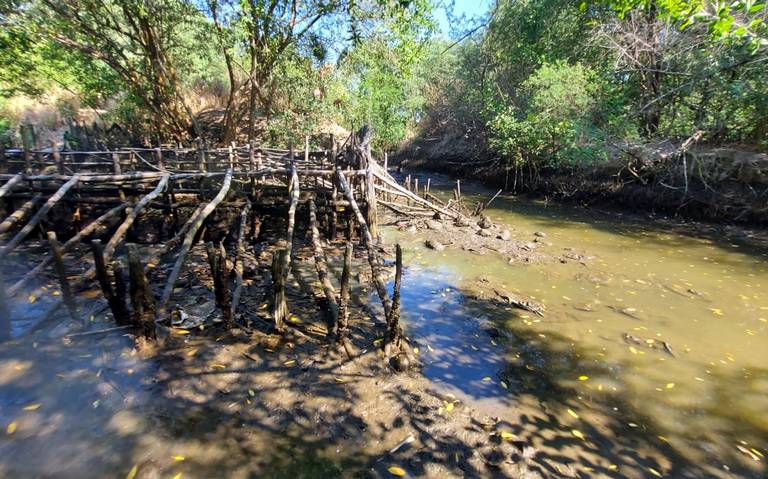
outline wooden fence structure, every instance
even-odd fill
[[[84,288],[97,280],[117,324],[132,326],[143,336],[154,337],[156,324],[167,322],[173,311],[173,291],[191,248],[198,241],[201,229],[217,209],[229,208],[239,212],[222,231],[235,232],[232,252],[210,244],[207,249],[216,296],[226,327],[232,326],[243,291],[243,256],[249,239],[254,239],[264,218],[258,218],[268,207],[284,218],[287,226],[271,267],[274,298],[271,311],[276,331],[284,332],[288,309],[284,293],[294,250],[297,207],[302,204],[309,212],[309,228],[318,275],[339,341],[344,342],[349,284],[341,284],[342,294],[338,296],[330,280],[321,239],[334,240],[339,232],[357,230],[371,268],[373,285],[382,303],[388,325],[387,345],[399,340],[398,311],[394,312],[382,271],[377,214],[379,204],[402,216],[439,215],[452,219],[463,215],[461,210],[415,188],[401,186],[373,157],[366,139],[352,135],[338,148],[331,136],[331,149],[311,150],[307,139],[302,150],[266,148],[253,143],[212,149],[200,143],[184,148],[122,148],[110,151],[65,151],[58,148],[0,151],[0,197],[7,215],[0,225],[0,337],[10,337],[12,298],[27,290],[39,274],[54,272],[62,292],[50,311],[64,305],[76,316],[76,295]],[[162,216],[169,226],[168,239],[143,252],[125,238],[151,211]],[[50,249],[34,267],[9,283],[6,264],[20,246],[36,236],[46,239]],[[147,265],[170,260],[174,261],[159,297],[153,295]],[[91,266],[75,277],[68,276],[64,257],[75,253],[88,241],[92,258],[80,258]],[[80,215],[78,229],[65,235],[56,230],[62,219],[54,213],[63,207]]]

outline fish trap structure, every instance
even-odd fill
[[[254,143],[209,149],[201,143],[185,148],[123,148],[111,151],[64,151],[58,148],[0,151],[0,197],[7,215],[0,225],[0,336],[7,339],[14,335],[15,308],[26,299],[41,296],[40,277],[54,278],[58,284],[55,300],[30,329],[38,329],[60,316],[53,313],[64,307],[70,316],[82,321],[78,308],[79,293],[98,284],[118,327],[133,328],[139,337],[156,338],[158,325],[174,325],[184,313],[176,303],[184,288],[179,286],[179,278],[190,265],[189,256],[195,245],[203,242],[222,327],[235,327],[244,290],[244,258],[265,253],[263,245],[270,242],[271,264],[269,305],[274,331],[284,333],[290,315],[285,293],[298,242],[310,247],[324,298],[322,306],[330,318],[330,332],[343,344],[347,326],[350,269],[355,237],[371,269],[370,279],[383,307],[387,326],[386,345],[400,342],[399,288],[402,263],[398,253],[394,298],[387,292],[377,216],[379,203],[402,216],[438,214],[453,219],[464,215],[458,208],[413,191],[408,181],[403,188],[380,164],[372,156],[367,128],[337,147],[332,136],[327,149],[311,150],[306,138],[303,150],[265,148]],[[335,288],[325,249],[346,236],[339,292]]]

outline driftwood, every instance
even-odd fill
[[[310,200],[309,205],[311,236],[314,254],[315,264],[319,280],[324,293],[331,322],[332,327],[337,327],[339,319],[339,308],[334,287],[330,280],[329,270],[328,269],[326,256],[321,243],[315,203]]]
[[[37,205],[43,197],[38,193],[32,197],[0,223],[0,235],[4,234],[12,228],[16,224],[27,216]]]
[[[29,221],[0,252],[0,259],[4,258],[16,248],[26,237],[42,220],[48,212],[71,188],[77,184],[80,177],[76,175],[59,188],[57,192],[49,198],[46,202]]]
[[[167,306],[173,294],[173,290],[187,255],[192,246],[196,234],[205,220],[225,198],[230,188],[232,177],[232,170],[228,170],[220,190],[214,199],[206,205],[194,219],[187,230],[176,261],[168,279],[160,301],[159,312],[163,317],[166,313]]]

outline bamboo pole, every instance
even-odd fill
[[[215,198],[205,206],[190,225],[186,233],[175,263],[173,268],[169,276],[160,301],[159,315],[165,316],[167,311],[167,306],[173,294],[173,290],[187,255],[191,247],[197,232],[205,220],[225,198],[230,188],[232,177],[232,170],[228,170],[221,188]]]
[[[0,260],[4,258],[15,249],[15,247],[25,239],[27,235],[33,231],[35,227],[39,224],[48,212],[73,186],[77,184],[79,180],[79,176],[75,176],[59,188],[55,194],[50,197],[47,201],[21,230],[17,234],[10,242],[6,244],[0,252]]]

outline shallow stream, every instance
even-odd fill
[[[449,248],[441,252],[425,249],[423,235],[388,229],[388,242],[400,242],[405,250],[406,273],[403,282],[403,311],[429,377],[440,383],[442,388],[493,416],[516,416],[520,436],[544,453],[560,455],[583,471],[624,476],[713,477],[765,477],[768,438],[768,250],[752,245],[745,235],[740,240],[690,233],[683,227],[577,208],[499,197],[486,212],[493,221],[507,225],[516,239],[535,241],[536,250],[559,257],[577,252],[590,258],[584,261],[555,261],[527,265],[509,264],[495,252],[483,254]],[[469,292],[485,286],[515,293],[546,305],[544,317],[468,298]],[[468,203],[487,201],[493,193],[461,184]],[[453,184],[432,175],[432,189],[446,195]]]

